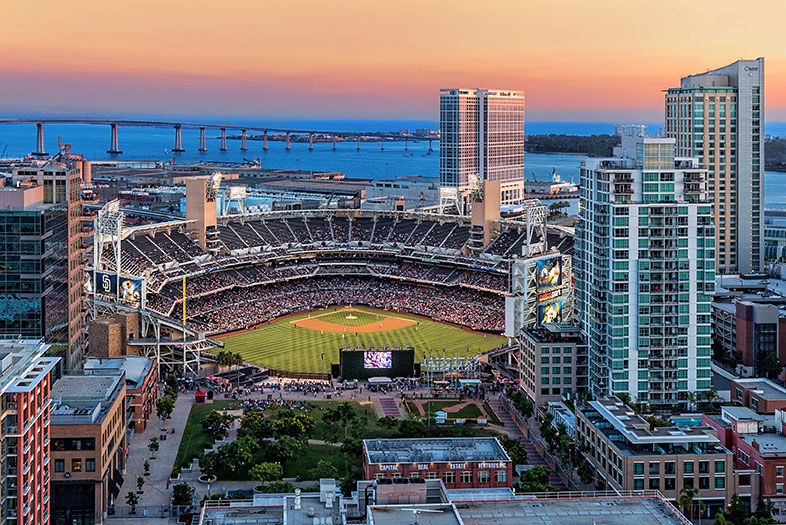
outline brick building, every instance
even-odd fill
[[[512,487],[512,462],[499,442],[496,438],[416,438],[414,439],[372,439],[363,441],[363,470],[365,479],[396,478],[405,477],[431,479],[442,479],[446,488],[471,488]]]
[[[761,414],[773,414],[777,409],[786,410],[786,389],[767,379],[761,378],[742,378],[730,380],[730,400]]]
[[[52,392],[53,405],[51,421],[52,487],[53,496],[52,515],[53,525],[85,525],[102,522],[108,508],[118,498],[123,480],[126,452],[126,395],[125,378],[123,372],[110,375],[71,375],[62,377],[53,385]]]
[[[158,368],[153,359],[139,356],[123,356],[109,359],[99,358],[91,358],[86,361],[84,367],[86,373],[124,372],[126,380],[126,407],[128,414],[128,427],[135,432],[143,432],[151,415],[155,412],[155,408],[158,398]]]

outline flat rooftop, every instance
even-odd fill
[[[745,388],[753,389],[753,393],[765,400],[786,400],[786,389],[765,378],[742,378],[733,380],[736,384]]]
[[[758,449],[759,453],[763,456],[786,456],[786,436],[775,433],[763,433],[759,434],[740,434],[739,438],[751,446]]]
[[[538,343],[582,343],[584,340],[581,334],[580,327],[566,323],[545,324],[541,327],[530,327],[523,329],[523,333],[527,337]]]
[[[662,443],[677,444],[700,443],[719,443],[718,437],[707,433],[708,427],[662,427],[652,428],[649,423],[621,401],[615,397],[606,396],[596,401],[592,401],[588,403],[593,409],[627,440],[632,444],[658,444]]]
[[[110,399],[122,375],[102,375],[98,376],[84,375],[63,376],[52,385],[50,396],[53,400],[61,399],[65,402],[76,401],[104,401]]]
[[[634,523],[638,525],[656,525],[683,524],[680,513],[656,496],[628,497],[611,497],[563,499],[530,499],[522,498],[498,501],[455,501],[451,504],[421,505],[373,506],[369,508],[369,525],[401,525],[415,522],[415,510],[423,510],[417,516],[417,522],[422,525],[535,525],[617,525]]]
[[[387,464],[421,462],[437,463],[442,462],[506,462],[510,459],[497,439],[492,437],[486,438],[425,438],[403,439],[371,439],[363,441],[364,451],[367,456],[369,464]]]
[[[87,359],[84,365],[85,371],[95,370],[112,371],[125,371],[127,383],[133,384],[135,388],[141,385],[149,373],[153,366],[153,360],[149,358],[140,356],[122,356],[124,357],[106,358],[91,358]]]

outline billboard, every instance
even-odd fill
[[[543,289],[558,286],[562,283],[562,261],[560,256],[550,258],[537,260],[537,285],[538,289]]]
[[[114,274],[114,273],[101,271],[95,272],[95,281],[94,281],[94,270],[86,270],[84,284],[85,294],[94,294],[116,298],[123,304],[134,307],[138,307],[141,305],[144,287],[144,280],[142,279]]]
[[[557,301],[545,304],[538,305],[537,309],[538,311],[538,317],[537,319],[538,325],[561,322],[562,318],[562,300],[557,300]]]
[[[414,373],[414,349],[371,350],[367,349],[351,349],[345,348],[340,351],[340,376],[344,379],[366,379],[370,377],[412,377]]]
[[[364,355],[363,365],[364,369],[388,369],[392,368],[392,351],[366,351]]]

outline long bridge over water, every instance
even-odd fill
[[[289,151],[291,140],[299,141],[308,137],[309,150],[312,150],[315,137],[327,137],[335,150],[337,140],[355,139],[358,151],[361,141],[378,141],[381,149],[384,149],[384,140],[405,141],[405,150],[408,150],[408,140],[429,140],[429,151],[432,151],[432,141],[439,139],[432,135],[420,135],[391,132],[315,130],[311,129],[291,129],[255,126],[229,125],[210,123],[200,123],[181,121],[136,120],[131,119],[97,118],[19,118],[15,119],[0,119],[0,124],[36,124],[36,149],[31,155],[42,157],[49,156],[44,150],[44,124],[75,124],[104,125],[109,127],[109,148],[106,153],[116,155],[123,154],[119,144],[118,127],[141,128],[170,128],[174,130],[174,143],[173,152],[184,152],[181,129],[199,129],[199,151],[207,151],[206,131],[211,130],[220,131],[221,151],[227,151],[227,130],[240,132],[241,151],[248,150],[248,132],[262,133],[263,150],[269,150],[268,135],[277,134],[285,143],[285,149]]]

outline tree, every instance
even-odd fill
[[[761,520],[773,520],[774,503],[769,499],[765,499],[759,496],[757,504],[757,509],[754,515],[757,518]]]
[[[139,500],[137,494],[132,491],[129,491],[126,496],[125,500],[127,505],[131,507],[130,514],[136,514],[136,506]]]
[[[517,440],[504,435],[500,440],[503,447],[514,465],[522,465],[527,463],[527,451],[523,444]]]
[[[319,460],[316,466],[308,471],[307,476],[309,480],[318,480],[324,478],[338,478],[338,473],[336,467],[327,461],[325,460]]]
[[[222,460],[218,452],[213,451],[204,453],[199,457],[199,463],[201,472],[210,479],[216,477],[221,465]]]
[[[164,396],[157,401],[156,407],[156,411],[157,415],[162,422],[162,427],[165,428],[166,422],[171,416],[174,409],[174,399],[169,396]]]
[[[285,435],[267,444],[265,448],[265,457],[274,461],[283,462],[297,457],[303,448],[303,443],[292,437],[287,435]]]
[[[624,404],[630,406],[630,404],[632,400],[630,394],[629,394],[625,392],[621,392],[616,394],[616,397]]]
[[[177,378],[174,373],[170,373],[167,377],[166,382],[166,386],[164,391],[164,395],[170,397],[174,400],[176,400],[178,396],[179,390],[179,384]]]
[[[690,486],[683,486],[679,494],[678,502],[683,514],[688,515],[690,520],[693,521],[694,498],[699,492],[698,488]],[[702,505],[704,503],[698,502]],[[700,514],[701,512],[701,506],[700,508]]]
[[[578,467],[577,472],[582,483],[589,484],[593,482],[595,478],[595,471],[590,463],[584,458],[580,463]]]
[[[259,451],[260,445],[250,437],[246,436],[237,439],[230,443],[219,448],[222,470],[228,470],[240,473],[245,473],[250,466],[255,454]]]
[[[737,494],[733,494],[728,505],[724,513],[725,519],[730,523],[734,525],[742,525],[745,519],[748,515],[738,495]]]
[[[252,480],[259,481],[273,481],[281,479],[281,466],[275,463],[263,462],[255,465],[249,470],[249,475]]]
[[[710,389],[702,391],[702,395],[704,396],[705,400],[708,405],[712,403],[718,396],[718,393],[716,389],[710,388]]]
[[[524,492],[550,492],[557,491],[555,487],[551,486],[548,482],[550,471],[548,467],[541,465],[523,472],[520,477],[520,489]]]
[[[176,506],[189,506],[192,504],[195,491],[194,488],[185,483],[181,483],[174,486],[173,489],[172,504]]]
[[[150,464],[146,459],[144,463],[143,462],[144,474],[145,476],[149,476],[150,474]]]
[[[143,476],[138,476],[136,480],[137,492],[139,494],[143,493],[143,488],[145,481]]]
[[[397,438],[414,438],[427,437],[431,434],[425,424],[419,421],[408,419],[403,419],[398,421],[398,430],[393,436]]]
[[[345,454],[348,458],[349,456],[358,457],[362,453],[363,447],[363,443],[361,438],[353,436],[349,436],[345,438],[341,446],[341,452]]]
[[[309,439],[311,433],[316,425],[314,418],[304,413],[296,413],[290,410],[280,410],[274,417],[270,427],[274,436],[279,437],[286,435],[293,437],[301,441],[305,441]]]
[[[762,366],[762,371],[767,378],[772,379],[777,379],[782,372],[782,366],[778,358],[777,353],[768,353],[764,359]]]
[[[548,412],[544,412],[540,427],[540,432],[542,437],[546,442],[550,451],[552,451],[556,448],[558,436],[558,430],[552,424],[554,419],[554,415]]]
[[[342,426],[344,431],[344,438],[347,437],[350,424],[356,420],[358,416],[349,403],[343,402],[328,407],[323,417],[323,421]]]
[[[239,382],[240,378],[240,366],[244,364],[244,359],[240,353],[236,353],[232,355],[232,363],[236,368],[236,383],[240,386]]]
[[[159,444],[159,439],[156,437],[154,437],[150,439],[148,447],[151,453],[151,459],[155,459],[155,454],[159,449],[160,445]]]
[[[696,392],[689,391],[687,392],[688,408],[689,410],[693,410],[695,408],[697,400],[697,396]]]
[[[241,420],[241,424],[238,430],[238,437],[249,436],[256,440],[261,441],[273,435],[273,431],[270,423],[270,419],[265,417],[263,410],[257,409],[253,409],[246,412]]]
[[[204,418],[201,424],[203,429],[212,437],[217,440],[225,436],[229,429],[230,425],[234,418],[230,415],[221,413],[215,410],[213,410]]]

